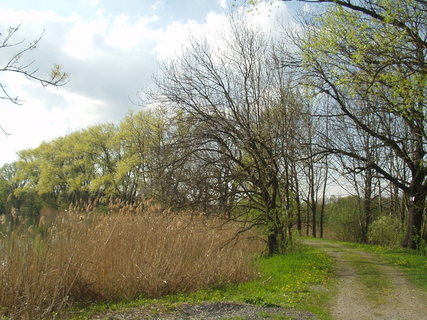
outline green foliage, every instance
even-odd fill
[[[44,143],[33,149],[24,150],[19,153],[19,160],[16,164],[16,173],[12,180],[13,187],[9,181],[0,180],[0,190],[3,197],[7,196],[7,187],[10,186],[11,192],[18,200],[24,199],[28,193],[37,194],[40,198],[42,206],[67,209],[71,202],[84,201],[99,197],[111,197],[133,202],[137,195],[143,194],[148,197],[154,195],[157,189],[155,176],[163,156],[159,151],[163,144],[168,129],[162,111],[143,111],[136,113],[130,113],[119,126],[109,123],[94,126]],[[0,199],[0,210],[4,205],[4,200]]]
[[[1,177],[0,178],[0,214],[4,214],[6,211],[7,202],[7,198],[10,193],[10,186],[8,182],[6,181]]]
[[[359,206],[357,197],[350,196],[348,197],[338,198],[328,203],[325,208],[326,214],[326,225],[328,229],[330,229],[336,238],[343,241],[360,241],[362,231],[360,224],[360,213],[358,208]]]
[[[397,219],[390,216],[382,216],[371,224],[368,233],[368,239],[369,243],[374,244],[386,246],[399,246],[401,242],[401,236],[398,232],[398,225],[399,221]]]
[[[377,0],[372,2],[371,8],[384,19],[371,19],[356,10],[351,10],[339,5],[330,6],[326,12],[315,19],[320,28],[316,28],[314,33],[309,33],[306,43],[307,47],[304,56],[307,67],[315,61],[323,65],[331,76],[332,82],[340,88],[346,88],[353,97],[371,95],[378,98],[386,96],[384,90],[388,91],[387,95],[389,111],[398,113],[405,118],[413,117],[414,113],[408,112],[425,99],[422,88],[425,84],[425,75],[422,70],[414,73],[411,64],[417,63],[408,54],[412,45],[416,45],[416,39],[394,21],[404,22],[411,29],[416,32],[416,23],[417,19],[425,20],[425,13],[421,5],[414,4],[412,0],[401,1],[399,6],[395,6],[395,1],[389,0]],[[408,61],[404,68],[395,67],[396,63],[400,65]]]
[[[330,201],[325,205],[326,217],[325,226],[328,231],[332,233],[332,237],[342,241],[347,241],[360,242],[367,241],[362,238],[362,227],[366,220],[365,214],[363,210],[364,206],[364,200],[354,196],[346,196],[348,197],[337,198]],[[368,227],[368,241],[373,244],[388,245],[395,246],[399,245],[402,238],[398,231],[399,223],[399,219],[383,214],[390,212],[391,206],[392,205],[388,199],[381,199],[382,204],[381,207],[383,211],[381,213],[377,204],[371,201],[372,215],[370,219],[374,220]]]
[[[162,190],[163,186],[160,177],[163,173],[169,155],[163,151],[167,142],[167,137],[173,129],[170,120],[166,120],[166,111],[161,108],[151,111],[147,111],[135,113],[131,112],[124,118],[119,127],[119,131],[114,139],[122,144],[125,151],[120,159],[117,163],[116,176],[121,185],[125,186],[129,193],[134,192],[132,185],[143,181],[139,191],[144,197],[153,199],[162,200]]]

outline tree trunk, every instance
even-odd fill
[[[296,205],[297,209],[297,228],[299,235],[302,235],[302,214],[301,201],[299,196],[298,193],[295,197]]]
[[[297,217],[297,228],[299,235],[302,235],[302,216],[301,200],[299,192],[300,192],[299,187],[298,177],[297,176],[295,167],[293,167],[293,180],[295,188],[294,193],[295,191],[295,198],[297,213],[296,211]]]
[[[306,236],[309,236],[310,222],[310,210],[309,201],[307,201],[306,210]]]
[[[427,185],[425,185],[425,181],[427,174],[427,168],[424,167],[423,159],[425,159],[426,152],[424,152],[423,140],[420,137],[416,144],[415,158],[417,159],[412,170],[412,179],[409,190],[409,206],[406,232],[405,237],[402,245],[407,248],[417,249],[422,241],[427,239],[422,239],[422,229],[427,193]],[[419,131],[416,137],[420,136]]]
[[[328,177],[328,170],[329,172],[328,165],[328,160],[326,156],[326,158],[325,174],[324,181],[322,195],[322,202],[320,214],[320,238],[323,238],[324,234],[324,216],[326,197],[326,192]]]
[[[274,230],[270,230],[267,241],[268,249],[268,254],[269,256],[273,255],[278,252],[277,248],[278,244],[277,238],[277,234]]]
[[[316,197],[317,195],[315,189],[314,168],[314,164],[310,162],[309,173],[310,193],[312,222],[312,237],[316,238],[317,236],[316,232],[317,224],[316,218],[317,212],[317,201]]]
[[[368,239],[367,235],[368,235],[369,228],[372,218],[372,190],[373,170],[371,169],[367,169],[366,172],[364,191],[364,220],[362,226],[362,232],[361,239],[363,243],[366,243]]]
[[[270,256],[275,254],[282,253],[283,253],[283,250],[286,246],[286,237],[287,237],[286,233],[286,229],[284,225],[283,226],[279,220],[278,222],[280,223],[275,223],[274,227],[270,228],[269,233],[267,238],[268,254]]]
[[[408,215],[407,221],[407,225],[405,237],[402,245],[407,248],[417,249],[422,240],[427,240],[422,238],[422,231],[423,217],[424,215],[427,192],[424,187],[423,189],[422,183],[414,183],[411,189],[413,195],[410,195]]]

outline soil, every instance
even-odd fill
[[[407,319],[416,320],[427,320],[427,293],[417,289],[407,280],[399,269],[387,264],[378,257],[355,249],[348,248],[338,244],[324,241],[312,241],[308,240],[304,243],[320,248],[335,259],[337,268],[337,294],[333,303],[331,312],[334,320],[374,320],[378,319],[397,320],[403,320]],[[349,252],[353,260],[357,256],[365,262],[368,257],[368,262],[382,273],[386,277],[390,280],[391,286],[379,300],[380,302],[374,303],[365,298],[365,291],[362,284],[358,283],[356,274],[352,267],[348,257]]]
[[[331,302],[331,313],[334,320],[375,320],[379,319],[396,320],[427,320],[427,293],[417,289],[410,283],[406,279],[400,270],[387,264],[378,257],[358,250],[345,247],[338,244],[324,241],[313,241],[307,240],[305,243],[319,248],[332,257],[336,261],[337,271],[336,277],[337,283],[335,300]],[[183,305],[172,311],[152,309],[156,307],[145,307],[109,313],[96,316],[92,320],[149,320],[160,319],[169,320],[194,319],[218,320],[232,319],[236,320],[279,319],[292,319],[296,320],[317,319],[315,315],[309,312],[273,307],[263,307],[247,304],[228,302],[208,302],[197,305]],[[375,303],[367,299],[363,285],[358,282],[356,272],[353,270],[349,255],[353,261],[359,257],[379,270],[386,277],[390,279],[391,285]]]

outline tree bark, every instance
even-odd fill
[[[402,245],[407,248],[415,249],[418,248],[422,240],[427,240],[427,239],[422,239],[423,235],[422,230],[423,219],[425,211],[425,205],[426,201],[427,193],[426,189],[422,187],[422,181],[414,178],[413,182],[411,186],[411,191],[409,202],[409,206],[406,231],[404,240]]]

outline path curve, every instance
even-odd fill
[[[326,241],[304,240],[305,244],[319,248],[335,260],[337,268],[337,294],[331,308],[333,319],[338,320],[375,320],[379,319],[390,320],[427,320],[427,293],[417,289],[408,281],[399,269],[384,262],[380,257],[358,250],[346,247],[336,243]],[[358,280],[357,274],[352,265],[349,256],[350,254],[353,260],[358,259],[369,262],[370,266],[375,268],[381,272],[390,282],[390,288],[380,298],[381,303],[374,303],[366,298],[364,286]]]

